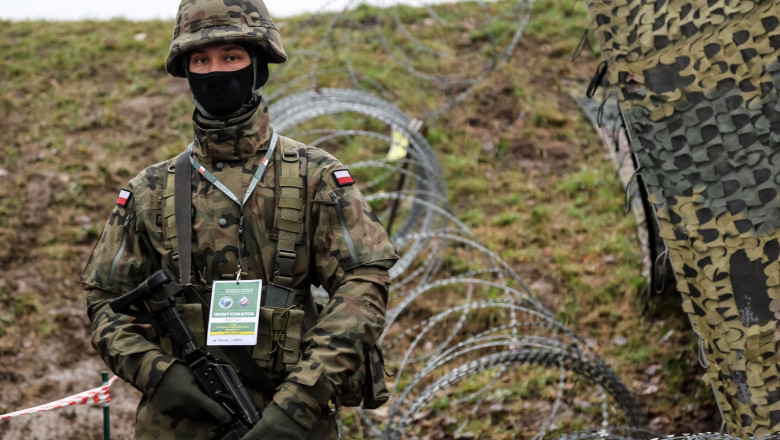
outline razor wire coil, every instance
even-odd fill
[[[450,212],[441,165],[414,121],[389,102],[361,90],[320,89],[304,91],[276,102],[271,106],[272,124],[281,133],[293,133],[309,144],[327,148],[338,148],[356,138],[371,140],[372,150],[362,153],[370,156],[346,164],[354,171],[364,171],[368,178],[360,186],[368,203],[404,205],[402,225],[391,235],[401,257],[389,273],[393,279],[386,316],[386,328],[379,341],[385,352],[385,358],[396,371],[391,388],[391,401],[381,418],[369,411],[359,410],[360,418],[373,437],[398,439],[413,421],[441,393],[454,393],[453,401],[461,405],[474,404],[467,413],[476,418],[501,383],[518,374],[516,369],[531,366],[558,368],[552,400],[534,438],[549,437],[565,403],[569,380],[581,377],[597,388],[599,421],[593,423],[603,428],[612,411],[619,411],[630,426],[644,427],[647,422],[633,395],[587,343],[560,322],[533,294],[520,275],[494,252],[478,242],[474,233]],[[401,133],[408,142],[407,157],[393,160],[386,157],[393,131]],[[334,115],[356,114],[358,119],[368,118],[374,130],[350,126],[341,119],[333,121]],[[458,387],[491,370],[489,381],[474,390],[457,391]],[[476,319],[481,314],[500,316],[503,322],[489,324]],[[425,311],[430,316],[414,317],[421,304],[435,304],[435,308]],[[412,187],[391,187],[401,175]],[[460,432],[467,428],[468,418],[458,422]],[[457,265],[448,260],[449,254],[458,255]],[[530,369],[522,374],[539,374]],[[320,124],[345,124],[334,127]]]

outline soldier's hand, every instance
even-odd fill
[[[217,402],[202,392],[196,382],[196,378],[189,368],[180,364],[173,364],[165,372],[150,399],[150,403],[161,412],[173,418],[190,417],[202,417],[201,409],[222,423],[228,423],[231,419],[230,413]]]
[[[304,440],[308,434],[308,430],[299,424],[284,412],[276,403],[272,402],[262,413],[262,418],[250,431],[241,438],[241,440],[258,440],[262,439],[287,440]]]

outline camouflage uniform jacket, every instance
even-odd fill
[[[300,351],[288,349],[294,338],[289,338],[282,371],[267,362],[268,347],[252,347],[251,354],[261,367],[284,379],[273,400],[298,423],[311,429],[327,405],[328,397],[360,367],[365,351],[377,340],[383,328],[389,280],[388,271],[398,257],[385,231],[356,187],[339,185],[332,172],[345,167],[331,155],[312,146],[298,151],[308,157],[305,181],[306,200],[303,237],[296,247],[297,255],[292,284],[298,289],[309,289],[310,284],[323,286],[330,296],[314,327],[300,337]],[[147,325],[136,323],[129,316],[113,313],[107,302],[132,289],[160,267],[176,278],[179,274],[165,230],[167,223],[160,211],[170,160],[150,166],[129,182],[125,189],[132,193],[125,206],[115,206],[80,279],[88,290],[88,312],[93,328],[92,344],[113,371],[144,394],[138,415],[166,369],[176,360]],[[211,281],[236,277],[239,206],[192,169],[193,219],[192,265],[196,280],[202,285],[201,298],[187,302],[208,304]],[[256,112],[221,128],[195,116],[194,157],[241,199],[270,142],[268,108],[263,102]],[[245,241],[242,255],[243,279],[271,280],[276,251],[274,215],[279,209],[276,165],[271,160],[266,173],[245,206]],[[203,329],[191,328],[197,344],[203,346]],[[192,420],[170,422],[177,432],[193,431],[181,427]],[[259,342],[264,331],[261,317]],[[196,316],[202,313],[197,303]]]

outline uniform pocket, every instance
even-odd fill
[[[113,259],[109,270],[107,284],[110,286],[114,284],[118,277],[122,274],[122,270],[120,268],[123,259],[127,260],[126,252],[129,239],[130,225],[135,215],[135,212],[127,212],[123,220],[121,241],[118,249]]]
[[[337,225],[334,229],[334,233],[342,251],[342,260],[345,269],[350,269],[356,267],[359,263],[357,252],[353,238],[345,216],[344,208],[340,205],[339,198],[334,191],[329,194],[335,203],[332,206],[335,211],[335,218]]]
[[[386,372],[383,354],[379,345],[375,344],[369,352],[368,356],[366,384],[365,384],[363,406],[364,409],[376,409],[388,401],[389,397],[389,391],[386,383],[385,376]]]
[[[359,242],[362,231],[355,226],[356,221],[354,213],[348,211],[351,207],[338,195],[336,191],[330,191],[322,196],[322,198],[315,198],[313,202],[322,204],[321,213],[325,213],[327,217],[326,221],[329,228],[330,237],[329,244],[329,249],[324,250],[327,255],[332,255],[337,252],[339,265],[345,270],[351,269],[359,265],[361,261],[357,244]]]
[[[384,376],[385,372],[383,355],[380,347],[375,344],[368,352],[360,369],[343,384],[339,389],[341,404],[348,407],[355,407],[360,406],[362,401],[362,407],[366,409],[375,409],[385,403],[389,398],[389,393]]]
[[[348,407],[356,407],[360,405],[364,397],[364,388],[366,381],[366,363],[364,362],[358,371],[344,382],[339,389],[341,405]]]
[[[258,341],[252,350],[252,357],[261,368],[287,373],[299,362],[301,355],[301,342],[304,311],[293,308],[284,309],[268,307],[261,307],[258,331]]]

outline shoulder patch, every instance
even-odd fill
[[[337,170],[333,171],[333,175],[336,181],[340,186],[353,185],[355,182],[351,175],[347,169]]]
[[[124,189],[122,189],[119,194],[116,204],[117,206],[124,207],[126,206],[132,194],[132,192],[128,190]]]

